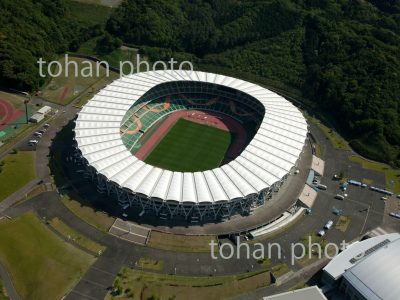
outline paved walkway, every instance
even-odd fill
[[[28,183],[16,192],[7,197],[7,198],[0,202],[0,215],[8,208],[12,206],[22,199],[23,197],[37,185],[39,181],[38,179],[34,179]]]
[[[16,290],[12,282],[11,278],[9,274],[3,265],[0,262],[0,276],[1,278],[8,295],[9,296],[11,300],[19,300],[21,299]]]

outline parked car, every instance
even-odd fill
[[[333,226],[333,222],[334,221],[330,220],[325,224],[324,228],[328,230]]]
[[[42,126],[45,128],[51,127],[50,126],[50,124],[46,123]]]
[[[393,212],[389,213],[389,215],[395,218],[396,218],[400,219],[400,213],[396,213]]]
[[[327,233],[323,230],[319,230],[317,234],[321,237],[325,235]]]
[[[336,199],[343,200],[344,200],[344,196],[340,194],[336,194],[334,198]]]
[[[38,142],[38,140],[29,140],[28,143],[28,145],[36,145]]]

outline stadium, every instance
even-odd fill
[[[173,219],[182,218],[191,222],[225,220],[235,214],[247,215],[270,199],[272,194],[278,190],[290,173],[294,171],[303,150],[308,130],[304,117],[296,107],[280,96],[260,86],[234,78],[210,73],[183,70],[179,71],[154,71],[140,73],[120,78],[104,88],[89,101],[80,112],[75,122],[75,145],[77,154],[85,167],[85,175],[94,181],[100,193],[106,193],[124,208],[137,207],[140,216],[149,214],[161,219]]]

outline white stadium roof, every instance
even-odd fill
[[[120,78],[104,88],[87,103],[80,112],[76,121],[75,138],[82,154],[89,164],[111,181],[136,193],[151,197],[181,202],[202,203],[211,203],[221,201],[227,201],[255,194],[269,187],[283,178],[294,166],[302,151],[307,133],[307,123],[299,110],[284,98],[266,89],[254,84],[230,77],[210,73],[183,71],[153,71],[140,73]],[[188,173],[174,172],[146,164],[131,154],[123,143],[120,134],[120,126],[126,112],[148,91],[159,84],[178,81],[191,81],[212,83],[236,89],[253,97],[265,106],[265,114],[261,125],[253,139],[236,159],[218,168],[201,172]]]

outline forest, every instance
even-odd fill
[[[51,57],[77,48],[82,43],[98,35],[98,54],[111,51],[122,43],[135,46],[151,60],[168,59],[169,57],[190,59],[198,66],[219,66],[233,76],[243,73],[247,73],[276,82],[279,86],[298,91],[315,109],[319,111],[349,140],[352,147],[364,156],[400,166],[400,9],[400,0],[255,0],[251,1],[221,0],[126,0],[101,24],[85,24],[74,19],[68,12],[68,0],[1,0],[0,5],[0,79],[2,84],[29,89],[37,89],[41,83],[38,77],[35,63],[38,56]]]

